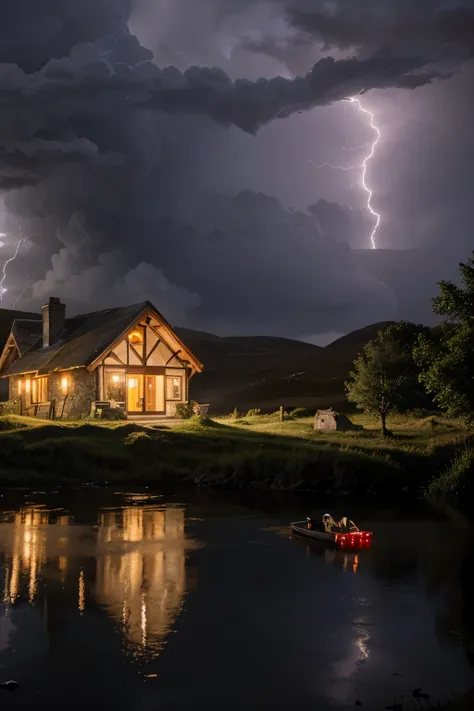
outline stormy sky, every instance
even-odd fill
[[[441,278],[456,278],[457,264],[474,250],[474,203],[472,196],[474,153],[474,0],[240,0],[18,0],[3,11],[0,26],[0,281],[4,275],[1,307],[37,308],[51,295],[63,298],[70,314],[150,299],[173,323],[223,334],[267,334],[309,339],[319,343],[375,321],[402,318],[432,323],[430,301]],[[374,251],[369,240],[374,224],[361,183],[361,165],[374,139],[368,116],[344,99],[359,94],[362,105],[373,113],[382,136],[366,174],[373,193],[373,207],[382,216]]]

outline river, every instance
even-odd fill
[[[304,497],[234,495],[190,490],[177,496],[163,496],[150,490],[119,491],[86,487],[52,492],[0,491],[0,683],[10,679],[20,682],[16,691],[0,691],[0,708],[152,710],[223,709],[289,709],[301,704],[318,710],[352,708],[360,701],[365,709],[382,709],[404,697],[406,709],[415,686],[442,700],[474,684],[474,622],[471,571],[474,554],[472,529],[462,518],[450,519],[425,505],[392,508],[375,503],[334,505],[334,516],[348,514],[375,533],[372,548],[353,554],[290,536],[288,522],[313,511],[315,503]]]

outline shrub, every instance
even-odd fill
[[[19,415],[21,410],[20,403],[20,398],[16,398],[4,402],[0,402],[0,416],[5,415]]]
[[[20,421],[19,421],[13,417],[0,417],[0,431],[9,431],[26,427],[26,425]]]
[[[98,419],[110,421],[116,421],[127,420],[125,410],[121,408],[112,408],[109,407],[96,411],[96,415]]]
[[[280,420],[280,410],[278,410],[274,412],[270,414],[269,413],[269,418],[277,420]],[[289,417],[289,415],[287,411],[285,409],[283,412],[283,420],[287,420]]]
[[[239,419],[240,416],[237,407],[235,407],[231,415],[231,418],[235,420]]]
[[[248,410],[246,417],[251,417],[260,416],[261,414],[261,410],[258,408],[254,408]]]
[[[291,411],[289,416],[292,418],[299,418],[310,417],[314,415],[314,411],[312,411],[306,408],[295,408],[295,409]]]
[[[474,448],[465,447],[460,451],[456,453],[448,468],[434,479],[430,484],[428,488],[428,494],[435,496],[451,498],[456,498],[463,497],[463,502],[470,505],[470,500],[474,493]]]
[[[188,401],[190,402],[178,404],[176,407],[176,415],[181,419],[189,419],[195,415],[196,409],[198,406],[196,402],[192,400]]]

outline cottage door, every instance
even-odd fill
[[[145,376],[145,410],[148,412],[161,413],[165,411],[164,398],[164,376],[158,375],[151,375],[149,376]]]
[[[144,397],[143,393],[144,387],[144,376],[140,374],[135,374],[131,375],[128,375],[127,400],[127,408],[128,412],[143,412],[143,405]]]
[[[154,376],[145,376],[145,409],[147,412],[154,411],[155,407],[156,393],[156,385]]]

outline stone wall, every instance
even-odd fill
[[[11,375],[8,379],[8,398],[9,400],[13,400],[19,397],[18,388],[18,379],[15,377],[11,377]],[[4,379],[4,382],[6,382],[6,379]]]
[[[85,367],[71,370],[49,374],[48,383],[48,399],[56,401],[55,414],[55,418],[72,419],[89,416],[92,402],[96,399],[96,377],[95,373],[90,373]],[[68,379],[68,392],[66,398],[63,392],[61,380],[65,377]]]
[[[331,410],[318,410],[316,413],[314,423],[314,429],[324,431],[335,431],[338,429],[337,424],[337,416],[335,412]]]

